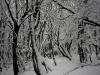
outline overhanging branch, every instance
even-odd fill
[[[64,9],[69,11],[74,14],[77,12],[72,8],[68,6],[64,5],[65,4],[57,0],[53,0],[53,2],[54,2],[60,6]]]
[[[24,13],[21,18],[21,21],[25,18],[28,13],[28,0],[26,0],[26,9]]]
[[[14,18],[10,9],[9,5],[6,0],[5,0],[5,4],[6,3],[9,14],[13,22],[17,24],[16,20]]]
[[[93,21],[88,19],[89,18],[84,18],[83,20],[85,24],[90,24],[88,25],[96,26],[100,27],[100,24],[97,23]]]

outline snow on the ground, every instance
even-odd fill
[[[49,65],[50,63],[53,68],[53,71],[48,74],[49,75],[64,75],[69,71],[77,67],[82,65],[83,64],[79,64],[78,60],[79,61],[76,57],[73,61],[70,61],[67,59],[63,57],[61,58],[57,58],[56,60],[58,63],[58,65],[56,66],[53,65],[53,62],[51,59],[52,62],[49,62]],[[66,74],[69,75],[100,75],[100,66],[86,66],[82,68],[80,68],[76,70],[71,73]],[[92,57],[93,57],[92,61],[93,59],[93,63],[91,64],[95,64],[100,63],[100,60],[96,60],[98,59],[93,55]],[[90,64],[90,62],[87,63]],[[77,59],[77,63],[76,61]]]
[[[87,66],[83,68],[80,68],[72,72],[71,72],[68,74],[66,75],[100,75],[100,66]]]
[[[54,66],[53,60],[49,60],[51,61],[47,63],[51,64],[51,66],[53,69],[53,71],[47,74],[50,75],[64,75],[66,72],[67,71],[72,69],[76,67],[77,66],[79,65],[77,64],[75,64],[64,57],[60,57],[62,58],[56,58],[57,66]]]
[[[36,75],[34,71],[34,69],[32,69],[30,70],[25,72],[19,75]]]
[[[53,71],[48,73],[48,75],[64,75],[69,71],[83,64],[79,64],[79,60],[78,60],[77,56],[72,60],[74,61],[69,61],[67,58],[63,57],[56,57],[57,66],[55,66],[53,60],[52,59],[48,59],[46,60],[47,62],[53,70]],[[100,75],[100,66],[86,66],[82,68],[80,68],[78,69],[73,71],[73,72],[68,73],[67,75]],[[30,69],[23,73],[19,74],[20,75],[36,75],[33,68],[31,68]],[[12,67],[14,66],[11,66],[6,72],[0,73],[0,75],[14,75],[13,72],[13,68]],[[95,55],[92,56],[93,64],[98,63],[100,63],[100,60],[96,60],[98,59],[95,57]],[[29,66],[26,66],[27,69]],[[32,67],[32,65],[30,66]]]
[[[14,75],[13,72],[13,66],[11,64],[11,66],[7,71],[4,67],[3,70],[4,71],[0,73],[0,75]]]

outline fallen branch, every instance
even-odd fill
[[[80,68],[82,68],[86,66],[96,66],[100,65],[100,63],[96,64],[87,64],[79,66],[71,70],[64,74],[65,75],[66,75]]]

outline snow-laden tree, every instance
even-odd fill
[[[99,30],[100,24],[99,20],[100,20],[99,16],[100,10],[99,5],[100,7],[100,1],[98,0],[52,0],[6,0],[2,1],[4,4],[3,8],[5,8],[6,12],[4,12],[7,17],[7,23],[8,25],[11,29],[13,33],[13,39],[12,43],[13,49],[13,62],[14,74],[17,75],[20,70],[25,69],[25,66],[23,62],[27,61],[26,53],[29,52],[30,56],[31,57],[32,57],[34,69],[37,75],[46,75],[46,73],[43,68],[43,66],[45,67],[46,71],[51,70],[51,69],[46,62],[42,56],[41,58],[42,54],[44,57],[47,55],[51,56],[53,58],[54,62],[55,66],[56,65],[56,61],[55,58],[56,52],[59,53],[59,52],[70,60],[74,59],[73,58],[74,53],[75,53],[79,54],[80,58],[80,61],[83,62],[87,60],[86,54],[90,54],[90,62],[91,60],[91,51],[94,46],[96,53],[96,54],[99,59],[98,53],[99,55],[99,34],[100,34]],[[19,66],[19,70],[18,68]]]
[[[42,64],[43,63],[45,67],[46,65],[45,61],[42,60],[38,52],[39,50],[37,48],[35,41],[35,31],[38,26],[38,24],[40,20],[39,21],[40,17],[40,8],[42,1],[27,1],[29,0],[23,1],[16,1],[10,0],[12,1],[5,0],[5,3],[7,7],[7,15],[9,19],[10,25],[11,30],[12,28],[13,34],[13,64],[14,74],[17,75],[18,75],[18,73],[19,71],[17,62],[21,62],[20,61],[20,55],[18,58],[17,53],[19,56],[19,51],[16,51],[17,49],[18,36],[21,25],[25,23],[23,22],[29,17],[31,17],[30,23],[31,23],[30,25],[32,29],[30,29],[31,31],[31,35],[32,51],[32,57],[33,61],[34,69],[37,75],[46,75],[46,72],[41,70],[45,70],[41,68],[43,67]],[[24,66],[22,66],[23,68],[24,70]],[[32,15],[34,16],[31,16]],[[19,58],[19,61],[18,60]]]
[[[7,22],[8,24],[7,19],[6,13],[3,12],[6,10],[2,10],[3,8],[4,6],[5,8],[3,1],[1,1],[0,4],[0,62],[1,66],[0,64],[1,70],[2,72],[4,66],[7,70],[9,66],[12,62],[11,63],[12,55],[12,50],[11,52],[12,48],[12,43],[11,45],[12,41],[12,34],[10,34],[11,32],[10,28],[7,26]]]
[[[66,21],[66,25],[70,25],[69,26],[68,29],[65,31],[68,32],[67,36],[69,41],[69,39],[68,34],[69,36],[74,38],[74,41],[71,43],[73,44],[71,49],[74,49],[76,47],[77,49],[76,44],[80,43],[78,44],[82,46],[80,48],[79,51],[80,53],[81,48],[82,49],[84,48],[82,48],[83,44],[82,42],[86,42],[84,40],[88,39],[86,38],[88,34],[86,36],[85,33],[89,31],[85,29],[87,28],[86,25],[95,26],[96,26],[100,27],[99,18],[99,10],[100,12],[99,8],[100,2],[97,0],[96,1],[92,0],[79,0],[73,1],[75,0],[70,0],[64,1],[66,0],[62,1],[64,0],[53,0],[53,2],[55,2],[59,7],[60,5],[60,9],[69,11],[69,12],[73,14],[66,17],[66,15],[63,16],[65,17],[61,17],[60,20],[61,22],[61,20],[65,21],[64,20]],[[95,40],[94,42],[91,43],[93,44],[95,42],[95,44],[97,43]],[[84,55],[84,54],[82,54],[83,56],[81,57],[85,58]],[[72,34],[70,31],[72,30],[74,30],[74,32],[72,31]],[[69,22],[66,20],[69,19]],[[69,27],[73,28],[71,29]],[[76,29],[74,29],[75,26]],[[84,53],[83,51],[81,52]],[[68,31],[69,30],[69,33]],[[71,39],[72,41],[72,38]],[[68,41],[67,42],[68,44]]]

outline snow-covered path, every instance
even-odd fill
[[[85,66],[87,67],[80,68],[74,71],[67,74],[68,75],[100,75],[100,66]]]
[[[53,60],[50,60],[50,62],[48,62],[51,66],[53,69],[53,71],[47,74],[50,75],[63,75],[68,71],[78,66],[79,65],[75,64],[67,59],[63,57],[64,58],[57,58],[56,60],[57,62],[57,66],[54,66]]]
[[[51,65],[53,69],[54,70],[47,75],[99,75],[100,75],[100,66],[87,66],[80,68],[77,69],[67,74],[66,74],[67,72],[72,70],[77,67],[81,66],[82,65],[71,61],[70,61],[63,57],[63,58],[56,59],[56,60],[58,63],[58,65],[56,66],[53,65],[53,62],[52,60],[49,61],[52,61],[52,63],[49,62]],[[94,60],[94,64],[99,63],[100,61],[100,60],[97,61],[96,59],[96,62],[94,58],[93,62]]]
[[[87,66],[80,68],[77,69],[67,74],[65,74],[69,71],[70,71],[75,68],[81,66],[81,64],[78,64],[78,60],[76,64],[76,61],[70,61],[64,57],[57,57],[56,59],[57,63],[57,67],[56,65],[55,67],[52,59],[47,59],[47,63],[51,66],[49,67],[52,67],[53,71],[48,73],[48,75],[66,75],[64,74],[69,75],[100,75],[100,66]],[[34,71],[35,70],[31,68],[31,69],[21,74],[18,75],[36,75]],[[12,66],[4,73],[0,73],[0,75],[14,75],[13,72],[12,68],[13,70]],[[100,63],[100,60],[97,61],[97,59],[95,57],[93,61],[95,62],[93,62],[95,65],[96,62]]]

